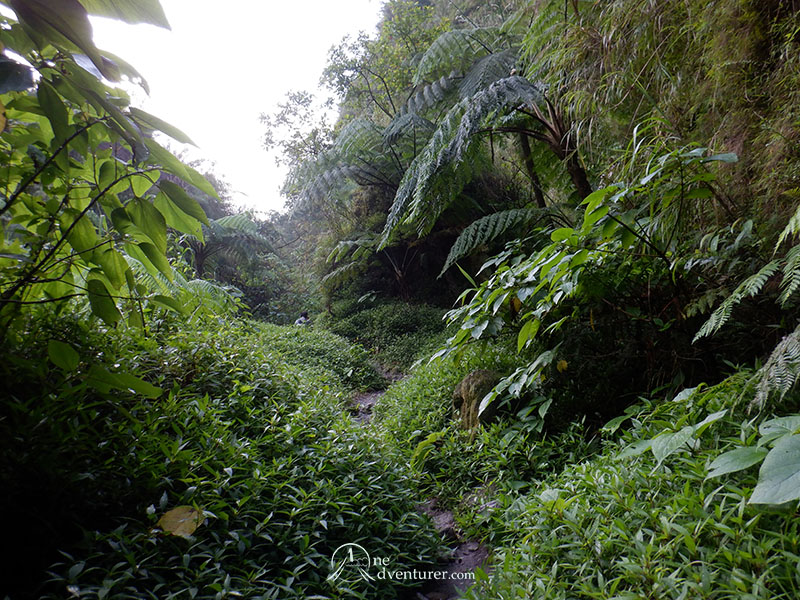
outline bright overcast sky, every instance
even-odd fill
[[[289,90],[316,90],[330,48],[348,34],[355,34],[362,30],[373,33],[378,20],[381,0],[291,0],[287,1],[257,0],[160,0],[173,31],[145,25],[133,25],[93,18],[95,43],[100,48],[116,54],[134,66],[148,81],[152,93],[141,102],[141,107],[183,130],[201,148],[191,156],[201,156],[217,162],[216,172],[224,177],[236,192],[234,199],[243,205],[261,211],[279,209],[283,203],[278,192],[286,174],[275,166],[273,157],[263,150],[261,143],[264,128],[259,120],[259,114],[273,112]]]

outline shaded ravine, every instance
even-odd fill
[[[479,541],[464,539],[462,533],[455,522],[454,515],[452,511],[439,506],[437,498],[432,498],[416,504],[418,511],[430,517],[436,530],[449,545],[455,543],[455,547],[451,547],[448,561],[436,567],[447,573],[446,579],[426,581],[409,599],[417,600],[458,600],[475,579],[462,579],[459,574],[474,573],[478,567],[484,567],[489,555],[489,549]],[[356,394],[350,401],[350,413],[353,419],[363,426],[368,426],[371,421],[373,408],[386,390],[386,389]],[[389,383],[393,383],[402,377],[392,377]]]

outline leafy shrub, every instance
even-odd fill
[[[392,385],[375,406],[375,419],[387,446],[395,446],[422,476],[422,482],[428,493],[438,496],[442,505],[454,505],[469,491],[477,487],[490,486],[518,489],[534,479],[545,477],[568,462],[587,455],[592,447],[585,441],[582,424],[575,424],[552,439],[542,434],[540,421],[527,406],[511,414],[506,410],[497,421],[472,433],[462,430],[452,416],[452,397],[454,388],[465,375],[478,368],[507,372],[516,366],[514,353],[501,345],[491,344],[472,348],[459,360],[450,357],[417,366],[408,377]]]
[[[418,358],[429,352],[436,344],[441,343],[440,337],[445,328],[443,317],[445,311],[425,305],[413,305],[401,302],[388,302],[369,308],[360,310],[340,319],[323,319],[322,324],[337,334],[359,343],[375,352],[377,359],[386,366],[392,368],[407,369]]]
[[[400,569],[432,563],[438,539],[414,507],[413,481],[395,456],[361,431],[342,411],[342,402],[353,390],[338,382],[349,377],[352,386],[363,387],[374,375],[366,361],[366,353],[332,334],[246,322],[209,322],[193,331],[167,327],[152,338],[136,335],[135,331],[97,331],[78,321],[31,323],[26,345],[10,349],[1,364],[10,395],[2,408],[1,428],[3,511],[9,521],[5,538],[17,548],[16,557],[3,565],[15,596],[36,591],[37,597],[92,596],[104,598],[167,597],[217,598],[231,595],[270,598],[340,597],[345,591],[325,580],[332,551],[345,541],[381,548]],[[186,539],[164,533],[160,516],[180,505],[202,511],[202,524]],[[377,580],[354,588],[353,597],[397,597],[403,584]],[[42,583],[42,570],[51,562],[49,581]]]

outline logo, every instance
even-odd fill
[[[369,554],[365,548],[358,544],[354,543],[345,543],[338,547],[334,552],[331,558],[331,571],[328,577],[329,581],[343,580],[347,581],[359,577],[366,581],[371,581],[375,579],[369,574],[368,569],[372,562]]]

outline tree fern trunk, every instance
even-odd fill
[[[520,133],[519,136],[525,167],[532,183],[535,198],[538,206],[542,208],[546,207],[545,200],[543,194],[540,180],[536,171],[529,141],[526,133]]]
[[[580,162],[577,151],[571,151],[567,156],[565,160],[567,170],[579,195],[581,200],[587,197],[593,191],[588,179],[586,172]]]

